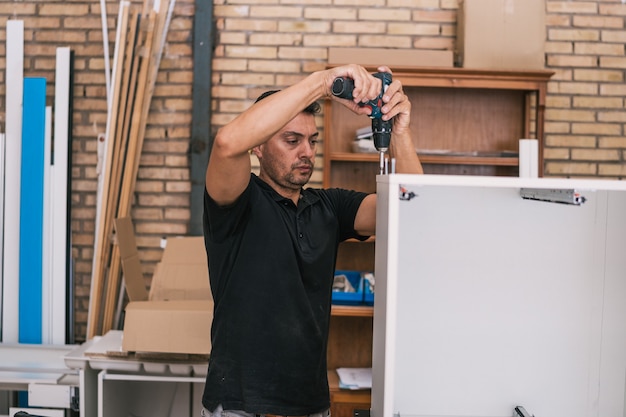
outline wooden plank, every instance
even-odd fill
[[[153,28],[145,44],[144,49],[145,56],[140,69],[138,85],[140,89],[137,94],[141,99],[136,101],[137,105],[133,114],[141,116],[135,119],[138,122],[132,124],[130,137],[135,140],[129,143],[129,147],[128,158],[131,164],[127,165],[130,169],[125,172],[121,198],[118,213],[118,218],[122,215],[126,216],[130,214],[130,206],[140,160],[151,101],[155,86],[158,68],[157,63],[162,52],[163,44],[155,41],[160,39],[164,29],[163,26],[165,17],[162,10],[158,16],[155,12],[151,12],[149,17],[150,25]]]
[[[134,117],[130,129],[128,146],[122,181],[119,201],[117,205],[117,216],[129,216],[131,207],[134,187],[139,164],[151,100],[154,89],[160,59],[165,40],[165,36],[168,19],[171,15],[171,6],[168,10],[161,5],[160,11],[153,10],[149,12],[146,40],[142,49],[142,56],[139,69],[137,93],[133,113]],[[121,260],[118,247],[114,245],[112,249],[108,275],[110,283],[110,290],[107,295],[108,302],[111,307],[106,318],[107,322],[103,324],[103,328],[107,330],[113,327],[114,304],[118,298],[116,294],[119,287],[121,268]],[[136,117],[138,113],[140,117]]]
[[[129,8],[129,4],[125,2],[120,5],[120,16],[116,39],[116,53],[114,59],[114,80],[112,97],[110,103],[105,141],[106,154],[104,164],[104,182],[102,190],[102,204],[98,207],[102,212],[102,217],[99,223],[102,227],[99,233],[99,250],[97,254],[100,264],[94,271],[91,277],[97,277],[98,284],[98,291],[95,301],[97,305],[95,316],[97,320],[96,325],[96,334],[102,334],[102,307],[106,292],[107,282],[106,269],[110,255],[111,235],[114,206],[111,201],[117,194],[117,187],[115,183],[116,172],[119,162],[119,144],[116,137],[117,127],[120,122],[118,109],[123,95],[121,80],[123,76],[125,42],[127,31],[127,24]]]
[[[115,134],[116,154],[113,161],[111,186],[108,216],[112,236],[114,232],[113,227],[116,210],[120,196],[120,185],[125,164],[128,139],[127,127],[131,116],[130,110],[133,104],[135,87],[130,81],[135,79],[133,64],[134,60],[133,56],[136,50],[137,28],[139,16],[138,12],[133,11],[129,26],[128,36],[126,36],[121,95],[118,108],[118,121]],[[102,333],[104,334],[111,329],[116,308],[117,296],[119,289],[119,274],[113,274],[109,273],[106,286],[102,324]],[[113,253],[110,258],[112,263],[117,257]],[[114,246],[111,250],[114,252],[118,249]]]
[[[3,266],[3,285],[2,343],[17,343],[19,332],[17,316],[19,316],[19,286],[20,202],[21,155],[22,115],[22,106],[14,103],[23,103],[24,22],[20,20],[7,20],[6,37],[6,130],[5,136],[6,144],[5,199],[4,218],[10,220],[5,222],[4,229]]]
[[[113,72],[114,84],[110,104],[108,111],[107,130],[105,142],[105,155],[103,162],[98,185],[98,196],[96,222],[96,228],[92,272],[92,277],[87,328],[87,340],[100,333],[100,318],[103,291],[105,286],[105,278],[104,269],[107,263],[108,247],[108,240],[110,236],[106,233],[110,230],[108,211],[109,186],[111,174],[110,168],[114,150],[114,144],[110,143],[117,121],[117,104],[120,92],[120,80],[122,75],[121,66],[123,59],[124,48],[119,42],[127,22],[129,7],[129,2],[120,2],[120,9],[118,19],[118,29]]]
[[[131,89],[136,85],[135,96],[127,110],[132,112],[132,118],[129,113],[122,132],[129,132],[122,136],[128,138],[123,166],[120,171],[121,179],[121,185],[117,201],[111,213],[118,213],[113,217],[122,217],[129,216],[132,203],[134,189],[151,101],[155,86],[160,61],[170,20],[175,2],[171,0],[167,8],[161,5],[159,11],[153,9],[149,2],[144,3],[144,9],[149,13],[141,18],[140,38],[144,39],[143,45],[140,49],[137,71],[131,78],[136,77],[136,81],[131,83]],[[115,308],[115,303],[119,302],[117,294],[120,285],[121,261],[117,245],[113,244],[109,247],[110,256],[102,266],[108,266],[105,303],[105,312],[102,318],[102,333],[114,327],[113,320]]]
[[[119,266],[116,263],[119,257],[119,250],[115,245],[112,249],[111,261],[114,265],[108,269],[110,284],[108,288],[107,301],[107,308],[105,308],[103,323],[103,332],[109,329],[120,328],[117,324],[121,316],[121,310],[123,299],[122,286],[120,282]],[[129,83],[128,100],[129,105],[126,108],[126,113],[124,119],[122,136],[124,140],[123,148],[127,151],[128,145],[130,138],[130,130],[133,118],[132,115],[136,98],[136,87],[140,57],[139,51],[146,35],[145,31],[138,30],[138,26],[137,29],[132,65],[131,78]],[[140,25],[141,16],[138,15],[137,25]],[[124,157],[126,159],[127,152]],[[122,191],[118,189],[118,192]]]
[[[114,148],[112,162],[110,169],[111,178],[108,204],[107,221],[110,226],[110,230],[113,231],[113,221],[119,197],[119,191],[126,153],[126,142],[128,138],[124,134],[125,118],[128,114],[127,109],[131,105],[129,93],[135,89],[129,83],[131,78],[132,62],[132,56],[135,49],[136,29],[138,15],[134,13],[129,26],[123,28],[124,34],[119,40],[124,49],[123,60],[120,66],[122,75],[120,82],[120,92],[117,103],[115,119],[116,121],[115,126],[112,126],[112,136],[110,143],[114,144]]]
[[[125,161],[118,204],[115,208],[116,213],[120,213],[120,207],[130,205],[128,201],[133,197],[129,195],[127,183],[129,170],[134,171],[132,166],[135,160],[135,155],[137,152],[137,139],[140,128],[140,124],[145,123],[142,116],[143,101],[145,100],[146,82],[147,74],[149,67],[146,57],[142,57],[140,60],[136,97],[133,104],[133,115]],[[111,249],[111,254],[108,272],[109,281],[118,283],[121,270],[121,262],[117,245],[114,245]],[[156,13],[150,13],[147,26],[144,30],[146,31],[145,41],[142,50],[151,50],[154,34],[154,24],[156,17]],[[114,303],[116,298],[113,291],[106,293],[110,303]],[[103,329],[109,330],[113,327],[112,319],[103,324]]]
[[[151,11],[149,15],[149,31],[144,47],[145,58],[141,64],[138,83],[137,104],[133,113],[135,115],[139,114],[140,118],[134,118],[133,123],[130,136],[134,140],[129,143],[128,158],[131,163],[125,166],[130,170],[125,170],[123,179],[121,197],[117,217],[129,217],[132,200],[132,194],[134,189],[145,133],[151,101],[156,82],[158,67],[164,44],[164,36],[166,32],[166,22],[171,13],[174,0],[171,0],[169,9],[161,8],[160,12]],[[162,42],[154,42],[158,39]]]

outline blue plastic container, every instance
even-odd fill
[[[333,290],[332,295],[332,303],[339,305],[363,305],[363,286],[361,274],[359,271],[340,270],[335,270],[335,277],[342,275],[346,277],[354,289],[354,292],[338,291]]]
[[[370,306],[374,305],[374,298],[375,292],[374,294],[375,289],[374,287],[374,291],[369,284],[369,282],[364,278],[362,278],[363,293],[364,299],[364,304]]]

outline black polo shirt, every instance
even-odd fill
[[[210,283],[215,304],[213,324],[211,330],[212,348],[202,405],[210,411],[222,403],[223,408],[262,414],[303,415],[323,411],[329,407],[326,354],[332,285],[338,244],[347,238],[361,238],[354,229],[354,221],[358,208],[367,194],[339,189],[303,189],[297,207],[291,200],[282,197],[253,173],[248,187],[235,203],[221,208],[205,192],[204,207],[204,232],[209,264]]]

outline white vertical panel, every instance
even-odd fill
[[[4,204],[5,197],[4,193],[5,173],[5,134],[0,132],[0,294],[2,293],[3,281],[3,271],[1,267],[3,264],[4,250],[3,252],[4,218]],[[2,310],[3,302],[1,295],[0,298],[0,318],[1,320],[3,308]],[[0,321],[0,330],[2,329],[2,324]],[[2,339],[0,331],[0,343]]]
[[[530,177],[530,164],[529,160],[531,156],[530,153],[530,148],[529,139],[519,139],[519,178],[526,178]]]
[[[18,343],[19,327],[18,321],[19,311],[19,262],[20,232],[20,196],[22,121],[23,87],[24,25],[22,20],[7,20],[6,41],[6,158],[5,206],[4,213],[5,217],[3,271],[3,303],[2,326],[2,342]]]
[[[51,291],[52,285],[52,272],[51,274],[53,252],[52,247],[52,202],[55,197],[51,189],[53,181],[53,168],[50,163],[51,159],[52,131],[52,107],[46,106],[45,116],[44,147],[43,211],[42,234],[42,339],[41,337],[42,344],[51,344],[51,331],[53,316],[52,318],[51,309],[54,302]]]
[[[374,319],[372,417],[389,417],[394,415],[430,417],[510,416],[515,405],[521,405],[534,415],[557,417],[624,416],[626,412],[626,283],[624,279],[626,236],[626,184],[620,181],[421,175],[379,176],[376,245],[376,297]],[[581,206],[523,199],[519,190],[523,188],[576,189],[587,199]],[[415,194],[411,200],[400,199],[398,189],[403,187]],[[395,337],[389,337],[389,326],[395,327]],[[383,353],[379,348],[381,339],[386,336]]]
[[[538,176],[539,163],[538,146],[538,139],[531,139],[530,144],[530,166],[529,170],[531,178],[537,178]]]
[[[392,351],[395,336],[391,329],[396,323],[389,323],[392,319],[391,314],[388,318],[388,305],[394,301],[388,300],[388,292],[392,291],[391,297],[396,298],[393,289],[388,289],[389,279],[377,279],[375,291],[373,341],[372,393],[371,404],[371,415],[380,417],[391,415],[393,390],[393,379],[388,373],[394,368],[387,362],[394,359]],[[387,277],[387,271],[392,261],[390,257],[392,242],[396,241],[398,232],[395,228],[391,214],[393,201],[389,183],[381,181],[386,176],[377,176],[377,193],[376,226],[377,226],[375,259],[376,277]]]
[[[108,107],[110,106],[111,92],[110,93],[111,85],[111,74],[110,63],[109,44],[108,27],[106,7],[106,0],[100,0],[100,5],[102,26],[103,46],[104,57],[105,75],[106,95],[107,99]]]
[[[51,344],[64,344],[66,332],[67,279],[68,251],[67,221],[68,217],[68,195],[69,139],[70,135],[69,128],[70,91],[71,55],[69,47],[57,48],[55,83],[54,153],[53,170],[54,174],[52,212],[53,219],[52,224],[53,253],[52,262],[52,281],[51,294],[54,301],[51,312]]]
[[[538,178],[538,139],[519,139],[519,177],[524,178]]]

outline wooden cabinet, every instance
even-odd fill
[[[455,68],[394,68],[393,77],[402,81],[405,92],[412,102],[411,126],[416,150],[420,157],[425,173],[438,174],[497,175],[515,176],[519,174],[518,141],[522,138],[536,138],[539,142],[539,176],[543,171],[544,112],[547,83],[553,71],[498,71]],[[372,367],[372,353],[373,309],[369,307],[335,307],[332,313],[328,352],[329,379],[331,386],[331,409],[333,417],[352,417],[354,409],[369,409],[371,396],[370,391],[351,391],[338,389],[335,369],[339,367]],[[340,104],[328,99],[324,107],[324,187],[339,187],[375,193],[378,170],[378,153],[353,153],[353,144],[357,130],[372,125],[366,116],[357,116]],[[341,244],[336,268],[364,271],[374,271],[374,238],[365,242],[349,241]]]

